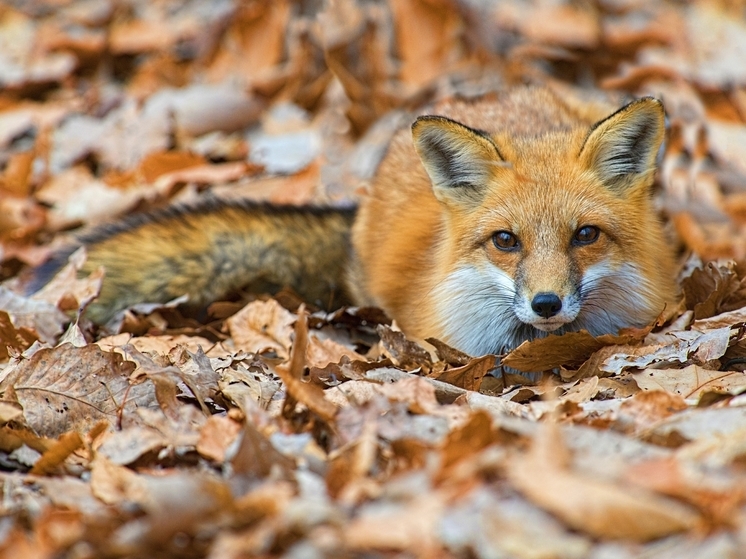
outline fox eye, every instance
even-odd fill
[[[516,236],[512,233],[508,231],[498,231],[493,233],[492,238],[493,243],[498,250],[509,252],[519,249],[519,242]]]
[[[573,241],[573,245],[586,245],[594,243],[598,239],[600,232],[599,228],[591,225],[587,225],[579,228],[576,232]]]

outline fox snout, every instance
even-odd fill
[[[548,332],[555,330],[576,319],[580,309],[578,297],[572,294],[562,297],[554,291],[542,291],[532,295],[528,294],[518,295],[514,308],[514,312],[519,320],[540,330]]]
[[[547,292],[543,292],[535,295],[531,302],[531,307],[535,314],[546,319],[553,317],[561,311],[562,307],[562,301],[555,293]]]

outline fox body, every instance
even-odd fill
[[[289,285],[306,298],[326,302],[327,293],[342,292],[355,304],[380,306],[413,338],[436,337],[471,355],[498,353],[545,334],[587,329],[593,335],[616,332],[620,327],[648,325],[676,296],[673,256],[653,207],[651,193],[656,156],[664,136],[664,111],[659,101],[647,97],[620,108],[567,101],[545,88],[520,88],[476,101],[453,100],[440,103],[394,138],[353,220],[352,211],[259,206],[250,204],[214,203],[134,218],[84,237],[89,253],[87,271],[104,264],[107,274],[99,301],[88,311],[94,320],[105,321],[118,310],[137,301],[165,301],[185,293],[199,306],[243,285]],[[39,277],[45,277],[60,262],[52,262]]]

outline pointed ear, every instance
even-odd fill
[[[592,127],[581,149],[580,156],[589,169],[593,169],[608,187],[620,193],[642,181],[649,182],[655,169],[656,158],[665,133],[665,119],[663,105],[658,99],[647,97],[632,102]]]
[[[472,205],[482,200],[485,187],[492,175],[495,163],[502,161],[498,148],[487,135],[447,118],[438,116],[422,116],[415,121],[412,127],[414,146],[431,181],[435,195],[441,202],[454,202],[461,205]]]

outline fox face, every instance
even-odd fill
[[[616,333],[621,327],[645,325],[654,320],[672,297],[673,287],[669,267],[670,253],[651,203],[651,190],[656,157],[664,135],[664,115],[661,103],[651,97],[635,101],[589,128],[577,127],[540,133],[533,137],[517,137],[499,133],[490,135],[440,116],[421,116],[413,126],[413,141],[444,214],[444,228],[437,251],[437,276],[429,293],[427,327],[449,343],[472,354],[497,353],[518,346],[522,341],[555,333],[586,329],[592,334]]]

